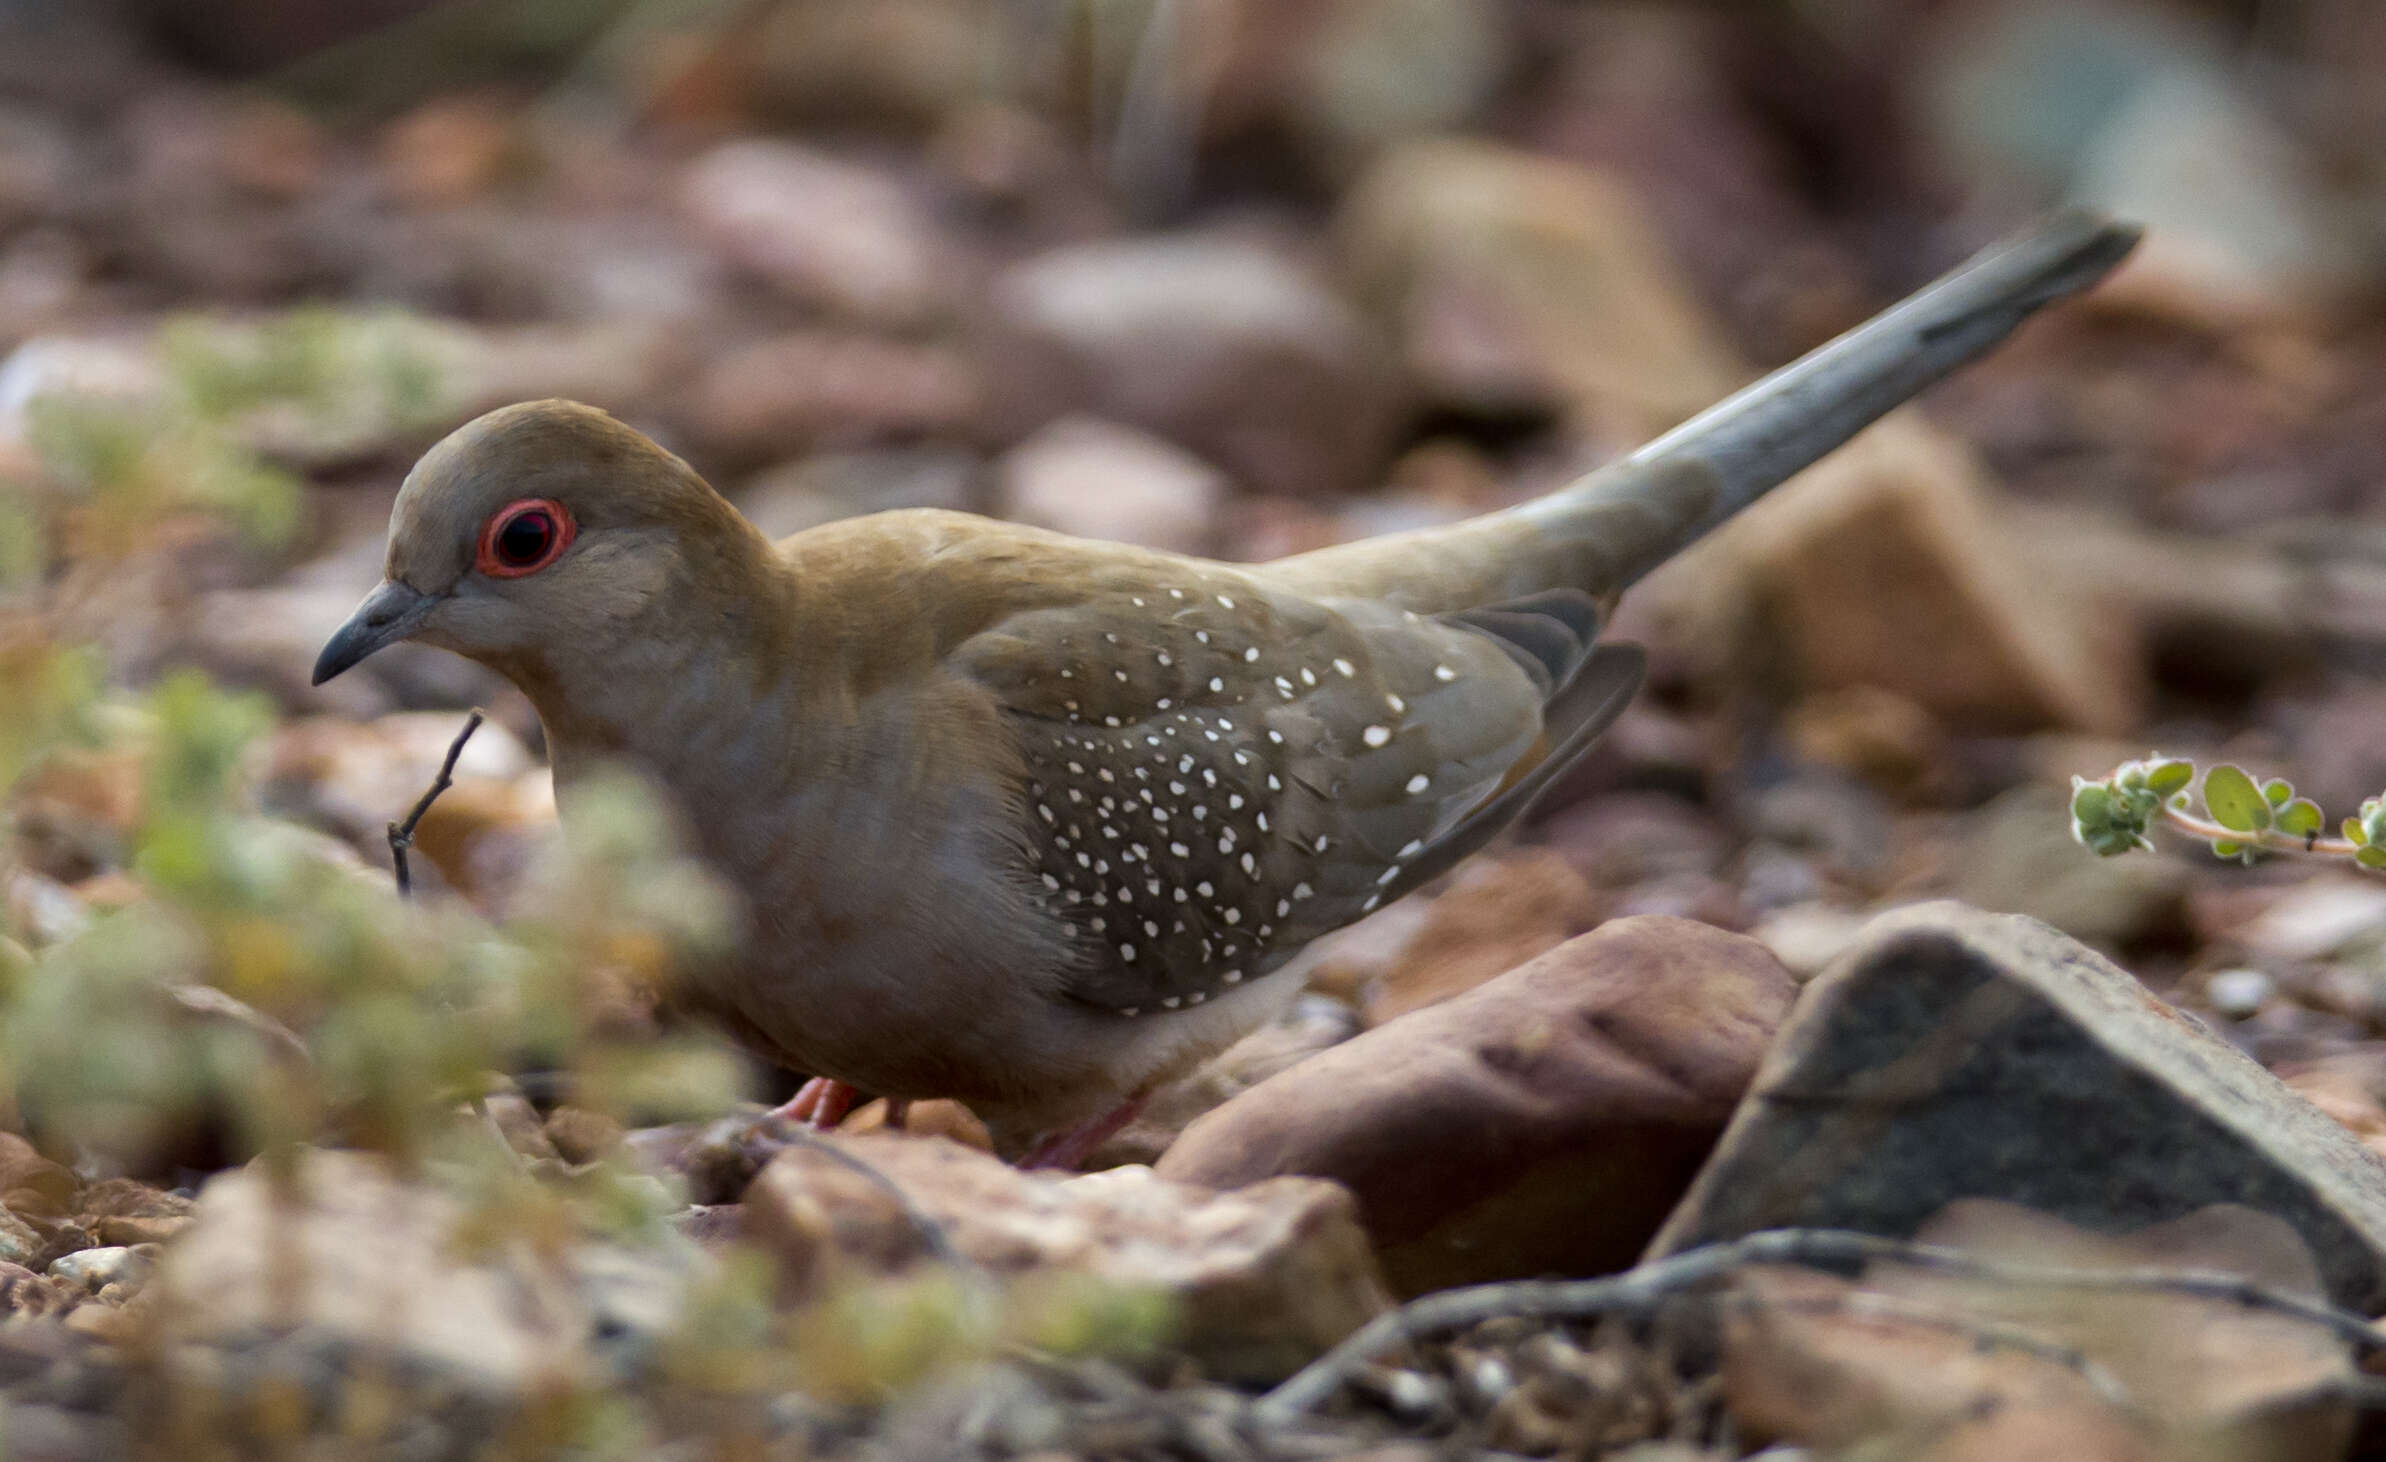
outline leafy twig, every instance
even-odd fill
[[[485,714],[476,707],[450,745],[434,780],[403,820],[387,824],[387,836],[392,855],[397,890],[401,898],[410,897],[412,888],[408,854],[420,823],[438,797],[452,786],[453,773],[468,740],[484,722]]]
[[[2207,1298],[2297,1318],[2370,1351],[2386,1351],[2386,1331],[2358,1315],[2223,1271],[2151,1268],[2090,1269],[2021,1264],[1983,1258],[1959,1249],[1840,1230],[1780,1228],[1685,1252],[1601,1280],[1497,1282],[1427,1295],[1375,1319],[1261,1399],[1255,1407],[1263,1422],[1285,1423],[1315,1408],[1384,1352],[1412,1339],[1506,1317],[1576,1319],[1649,1312],[1668,1299],[1724,1278],[1745,1265],[1784,1263],[1840,1268],[1871,1262],[1898,1263],[2013,1285],[2109,1292],[2156,1293]]]
[[[2262,853],[2288,853],[2340,858],[2375,871],[2386,866],[2386,797],[2367,799],[2356,816],[2343,819],[2340,836],[2326,836],[2326,814],[2282,777],[2260,781],[2234,765],[2217,765],[2201,778],[2202,815],[2188,789],[2197,779],[2193,762],[2157,755],[2123,764],[2103,779],[2073,778],[2072,810],[2074,837],[2096,854],[2111,856],[2153,846],[2148,835],[2157,822],[2210,845],[2217,855],[2250,863]]]

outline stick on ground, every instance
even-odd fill
[[[2207,1298],[2302,1319],[2370,1352],[2386,1351],[2386,1329],[2322,1301],[2277,1290],[2228,1272],[2161,1268],[2093,1269],[2020,1264],[1982,1258],[1962,1250],[1841,1230],[1781,1228],[1659,1259],[1618,1275],[1588,1280],[1499,1282],[1446,1291],[1419,1298],[1370,1322],[1257,1402],[1254,1410],[1262,1421],[1284,1423],[1320,1405],[1375,1358],[1409,1340],[1505,1317],[1581,1319],[1648,1312],[1667,1299],[1726,1277],[1744,1265],[1779,1262],[1845,1270],[1867,1262],[1889,1262],[2019,1285],[2111,1292],[2165,1293]]]

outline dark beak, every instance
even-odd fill
[[[439,600],[394,580],[384,582],[363,600],[356,610],[324,646],[312,671],[312,683],[318,687],[387,645],[405,638],[426,618]]]

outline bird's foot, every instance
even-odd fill
[[[816,1077],[807,1081],[789,1101],[769,1113],[765,1121],[782,1120],[824,1131],[834,1129],[842,1121],[860,1097],[857,1089],[845,1083],[827,1078]]]
[[[1141,1113],[1148,1101],[1148,1094],[1129,1099],[1116,1108],[1089,1121],[1046,1138],[1021,1157],[1017,1165],[1022,1169],[1076,1170],[1106,1141],[1123,1129]]]

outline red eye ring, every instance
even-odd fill
[[[537,572],[557,560],[576,538],[576,523],[568,509],[558,501],[544,498],[515,501],[492,515],[482,533],[476,560],[477,571],[495,578],[523,577]]]

